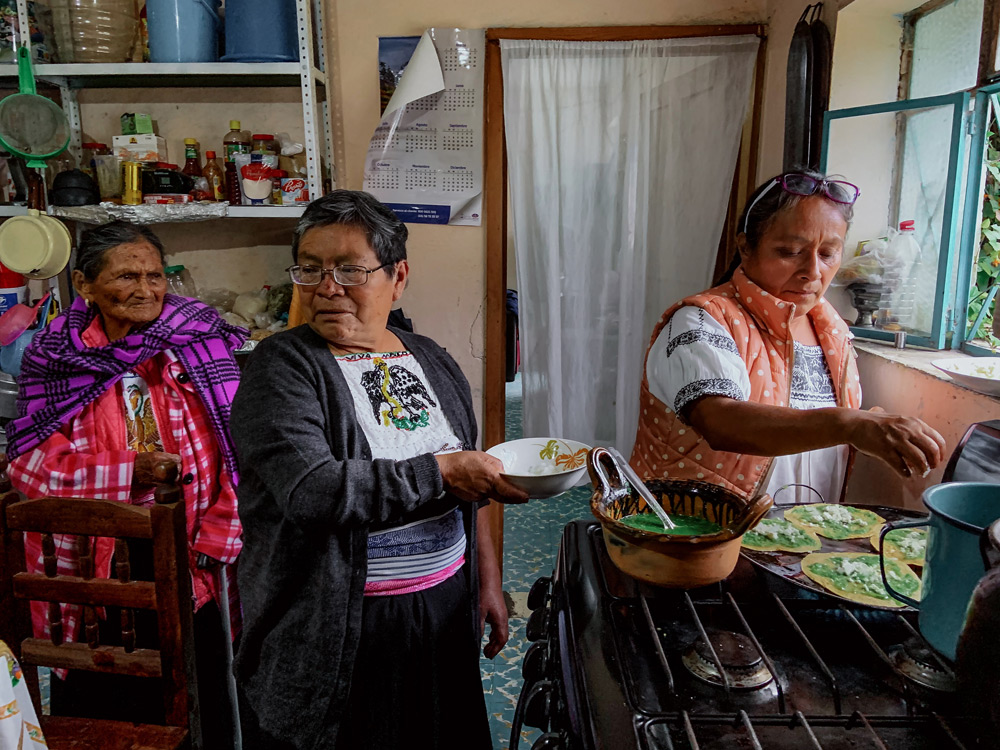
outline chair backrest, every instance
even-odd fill
[[[161,483],[155,490],[155,505],[147,508],[98,499],[45,497],[25,500],[12,488],[5,472],[6,460],[0,456],[0,564],[4,568],[0,583],[0,632],[24,665],[103,672],[161,679],[166,724],[189,729],[193,747],[200,748],[200,723],[193,638],[193,620],[184,505],[175,467],[167,463],[156,468]],[[151,539],[153,554],[153,581],[132,580],[126,539]],[[121,607],[122,646],[101,645],[99,641],[97,607]],[[77,535],[79,560],[77,575],[58,575],[54,534]],[[136,648],[133,609],[156,611],[159,649]],[[115,563],[114,578],[95,578],[91,537],[114,538]],[[82,606],[85,643],[64,642],[60,602]],[[44,574],[25,573],[23,532],[41,533]],[[29,601],[47,602],[51,640],[32,638]]]
[[[955,449],[943,473],[942,482],[963,481],[970,481],[1000,483],[1000,420],[993,420],[972,424]]]

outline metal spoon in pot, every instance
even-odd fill
[[[676,525],[622,455],[613,447],[607,447],[608,452],[628,481],[657,516],[663,524],[665,529],[675,529]]]

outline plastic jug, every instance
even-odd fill
[[[882,304],[875,317],[877,326],[891,330],[898,330],[902,328],[913,328],[915,322],[917,302],[914,275],[921,257],[921,250],[915,238],[914,221],[900,221],[898,232],[892,234],[886,247],[878,259],[884,269],[883,284],[887,293],[883,295]]]
[[[45,326],[52,297],[47,293],[44,298],[36,306],[36,310],[41,304],[42,310],[37,326],[23,331],[12,343],[0,347],[0,370],[15,377],[19,376],[24,353],[39,330]]]
[[[222,59],[227,62],[280,62],[295,61],[299,59],[295,0],[226,0],[226,53]]]
[[[151,62],[218,62],[219,33],[221,24],[218,13],[219,0],[147,0],[146,7],[150,55]]]

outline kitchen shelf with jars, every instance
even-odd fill
[[[143,162],[142,174],[130,186],[127,168],[121,188],[122,202],[142,205],[108,205],[117,202],[115,186],[100,185],[101,205],[51,205],[62,201],[49,199],[49,214],[86,223],[100,223],[111,218],[130,218],[147,223],[193,221],[217,218],[296,218],[310,199],[331,189],[335,183],[334,154],[326,78],[323,0],[272,0],[265,9],[263,0],[226,0],[225,53],[219,61],[219,0],[183,4],[170,0],[148,0],[140,20],[132,0],[95,0],[84,7],[69,0],[50,0],[50,18],[41,18],[39,5],[17,0],[18,30],[31,29],[17,37],[33,45],[34,76],[44,94],[46,85],[57,88],[70,131],[68,154],[98,183],[101,159]],[[294,138],[266,141],[268,135],[233,129],[218,150],[226,167],[221,179],[197,181],[208,164],[184,142],[188,162],[182,170],[168,163],[164,138],[153,132],[156,120],[134,115],[108,150],[95,143],[86,143],[78,93],[85,90],[139,89],[128,93],[140,111],[143,97],[162,102],[164,89],[242,89],[298,89],[297,97],[286,94],[283,102],[301,106],[301,129]],[[172,169],[195,179],[194,197],[221,202],[210,207],[203,203],[160,204],[169,199],[159,190],[156,202],[136,196],[155,168],[164,173]],[[185,92],[178,95],[172,127],[202,124],[192,103],[190,120],[185,119]],[[0,87],[16,85],[17,65],[0,63]],[[0,205],[0,218],[25,214],[28,208],[21,205]],[[170,194],[180,196],[191,181],[169,180]],[[89,126],[88,135],[109,127],[106,118]],[[212,114],[221,117],[227,95],[221,94]],[[256,93],[240,103],[245,108],[262,98]],[[93,32],[96,13],[101,15],[101,31]],[[148,28],[148,43],[139,32]],[[143,56],[149,62],[129,62]],[[58,171],[50,161],[49,171]]]

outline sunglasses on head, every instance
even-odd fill
[[[810,196],[819,192],[832,201],[844,205],[853,205],[860,195],[860,189],[855,185],[846,181],[822,179],[818,179],[803,173],[791,172],[775,177],[757,196],[746,211],[744,221],[743,230],[745,234],[751,212],[758,202],[776,185],[780,186],[786,193],[802,196]]]

